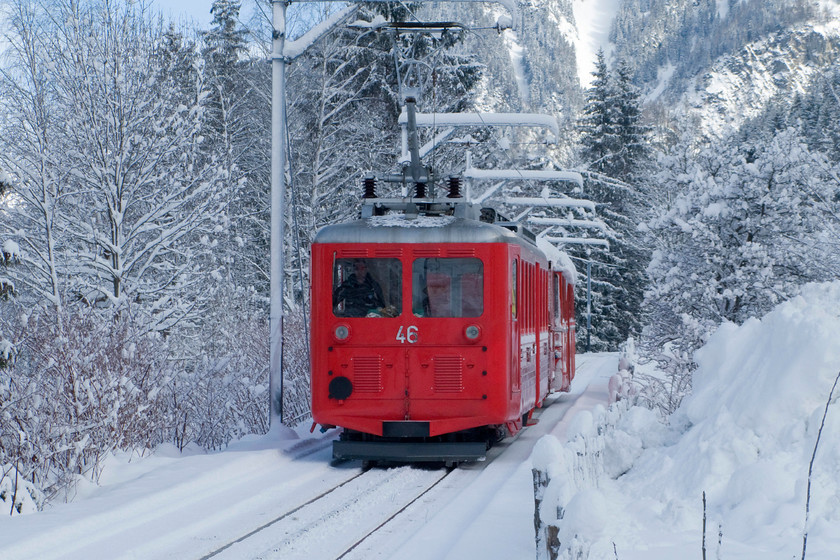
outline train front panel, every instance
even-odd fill
[[[337,426],[377,436],[432,437],[484,426],[503,425],[520,417],[521,381],[516,367],[520,351],[515,342],[515,294],[510,282],[520,246],[506,243],[451,243],[447,244],[315,243],[312,247],[312,406],[314,422],[326,426]],[[361,294],[366,301],[360,305],[350,299]]]

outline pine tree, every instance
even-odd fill
[[[612,81],[606,62],[603,50],[599,49],[596,58],[596,66],[592,74],[594,78],[590,87],[587,92],[585,103],[579,123],[579,129],[581,133],[581,158],[591,170],[608,175],[613,170],[612,159],[618,148],[617,122],[618,118]]]
[[[614,82],[614,95],[616,110],[616,121],[615,125],[617,153],[612,158],[613,168],[607,171],[607,175],[630,184],[637,184],[644,175],[651,156],[650,139],[652,128],[642,123],[641,97],[640,89],[632,83],[632,72],[625,60],[620,59],[616,66]]]
[[[647,280],[644,270],[648,259],[648,252],[637,231],[637,224],[644,219],[646,210],[642,195],[650,154],[649,142],[650,128],[641,124],[641,103],[639,89],[633,85],[629,65],[619,60],[615,72],[609,72],[603,53],[598,51],[593,80],[579,124],[581,135],[581,157],[588,168],[596,173],[588,175],[585,194],[599,205],[598,213],[609,227],[610,250],[599,250],[589,255],[580,250],[573,250],[578,257],[593,261],[592,335],[592,350],[613,350],[629,337],[637,337],[641,329],[641,304]],[[583,321],[582,311],[578,310],[578,321]]]

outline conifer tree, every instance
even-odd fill
[[[648,259],[647,252],[637,232],[637,224],[644,219],[645,211],[642,202],[643,180],[649,157],[649,128],[641,124],[641,103],[639,90],[632,82],[631,70],[625,62],[619,61],[614,72],[608,70],[603,51],[598,51],[594,77],[579,124],[581,134],[581,157],[585,165],[594,172],[587,177],[586,196],[600,205],[597,210],[609,227],[609,251],[599,250],[586,254],[583,250],[573,249],[577,256],[592,262],[592,350],[612,350],[629,337],[638,335],[641,329],[641,304],[646,284],[645,267]],[[578,324],[584,324],[583,310],[579,309]]]
[[[617,64],[614,75],[614,91],[616,123],[614,127],[616,135],[616,146],[617,152],[612,159],[613,167],[606,174],[630,184],[635,184],[641,179],[649,161],[651,152],[650,143],[651,127],[642,123],[641,96],[640,90],[632,81],[632,71],[624,59],[620,59]]]
[[[587,94],[579,125],[582,146],[581,157],[591,170],[609,175],[612,169],[611,160],[614,153],[618,150],[617,145],[618,140],[616,126],[617,119],[612,82],[603,51],[599,49],[596,58],[596,66],[592,74],[594,78]]]

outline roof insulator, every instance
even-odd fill
[[[376,185],[376,181],[375,177],[366,177],[363,182],[364,188],[364,198],[376,198],[376,191],[375,193]]]
[[[449,176],[449,189],[448,198],[461,198],[461,193],[460,189],[461,181],[460,177],[454,176]]]

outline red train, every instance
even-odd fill
[[[366,200],[360,220],[322,228],[312,244],[311,273],[312,328],[311,333],[311,380],[313,420],[324,428],[343,427],[341,438],[334,443],[333,454],[336,459],[439,461],[450,463],[481,458],[494,441],[517,432],[551,391],[568,391],[575,372],[574,268],[566,255],[549,246],[538,245],[535,237],[517,225],[503,221],[492,210],[476,208],[460,199],[372,199]]]

